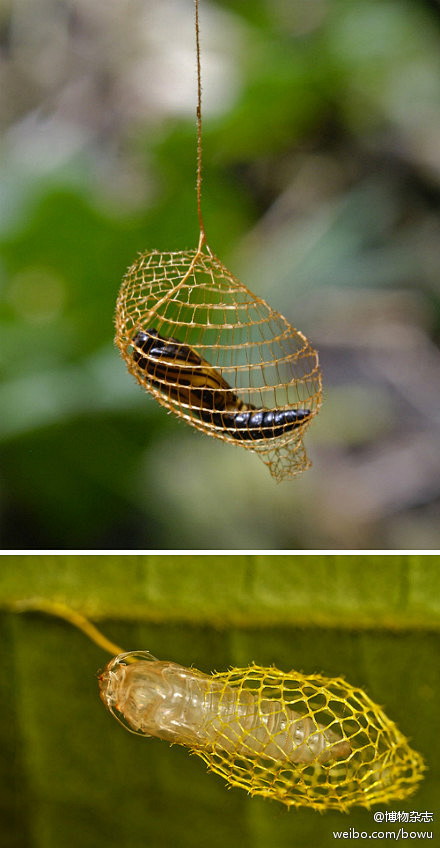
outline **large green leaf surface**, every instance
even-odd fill
[[[99,619],[107,617],[159,621],[185,621],[223,627],[227,625],[310,624],[344,627],[436,628],[440,627],[439,556],[407,555],[257,555],[175,555],[167,554],[94,556],[90,555],[43,555],[3,555],[0,568],[0,604],[5,606],[21,599],[37,597],[66,602],[86,614]]]
[[[399,824],[375,824],[372,811],[355,809],[347,816],[333,812],[323,815],[304,809],[290,812],[275,802],[252,798],[238,788],[227,791],[223,781],[183,748],[129,735],[105,710],[98,697],[97,672],[108,661],[106,654],[66,621],[39,613],[14,613],[11,605],[22,598],[52,598],[100,620],[101,630],[125,650],[147,649],[160,658],[195,666],[206,672],[252,663],[344,676],[350,683],[361,686],[381,705],[426,759],[429,771],[415,796],[407,802],[397,802],[386,810],[435,810],[439,792],[439,733],[440,665],[439,660],[438,557],[236,556],[30,556],[3,556],[0,562],[0,635],[2,651],[0,742],[0,844],[6,848],[101,848],[151,846],[228,847],[334,845],[333,831],[355,828],[361,831],[394,830]],[[435,830],[435,825],[407,824],[406,830]]]

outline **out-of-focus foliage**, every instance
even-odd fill
[[[202,626],[207,624],[224,628],[231,626],[307,626],[363,629],[388,628],[394,630],[440,630],[440,556],[393,554],[382,556],[367,553],[361,557],[350,554],[295,555],[263,554],[217,555],[161,554],[114,554],[110,556],[50,554],[2,555],[0,574],[0,608],[8,609],[22,600],[35,598],[69,605],[94,619],[138,619],[159,622],[183,621]]]
[[[192,0],[57,1],[10,0],[0,8],[0,112],[2,120],[0,222],[0,429],[1,451],[0,510],[2,548],[72,548],[437,548],[440,543],[440,397],[440,6],[421,0],[244,0],[213,0],[201,3],[204,110],[204,210],[210,246],[237,275],[308,335],[320,352],[325,384],[325,403],[306,440],[314,468],[295,481],[277,486],[254,456],[205,438],[169,417],[130,380],[112,345],[114,302],[123,273],[141,249],[189,249],[198,243],[195,204],[195,80]]]
[[[405,831],[437,833],[436,813],[439,789],[440,738],[437,706],[440,698],[438,557],[239,556],[222,557],[188,556],[5,556],[0,574],[0,636],[4,660],[0,684],[0,842],[3,848],[102,848],[134,848],[147,843],[153,846],[256,848],[303,848],[310,845],[335,846],[333,831]],[[150,650],[154,655],[208,672],[256,663],[335,676],[344,675],[348,682],[365,689],[426,759],[428,770],[415,796],[406,802],[374,807],[373,811],[434,812],[434,823],[374,822],[372,812],[355,807],[348,816],[333,812],[321,815],[306,808],[288,813],[281,805],[250,796],[238,789],[227,791],[223,782],[183,748],[133,736],[120,727],[99,702],[97,672],[110,658],[66,622],[48,616],[10,611],[14,601],[39,597],[64,602],[98,621],[101,630],[125,650]]]

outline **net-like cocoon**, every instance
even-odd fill
[[[132,652],[114,657],[100,676],[101,697],[107,708],[132,732],[184,745],[203,759],[210,769],[223,777],[229,785],[243,788],[251,794],[274,799],[292,807],[305,806],[322,811],[330,809],[345,811],[357,804],[368,808],[373,804],[403,799],[412,794],[422,777],[424,769],[422,757],[410,748],[408,741],[380,707],[361,690],[350,685],[342,678],[326,678],[320,675],[306,675],[293,671],[286,674],[274,667],[264,668],[254,665],[211,675],[170,662],[161,662],[147,652]]]
[[[293,476],[309,466],[303,444],[304,433],[319,408],[321,399],[321,378],[317,354],[303,334],[289,325],[285,318],[241,284],[205,246],[204,250],[168,253],[153,251],[143,253],[127,272],[118,298],[116,320],[116,342],[129,370],[140,384],[166,408],[204,433],[256,452],[269,467],[271,474],[278,480]]]

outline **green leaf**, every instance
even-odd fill
[[[438,557],[394,556],[175,556],[170,554],[137,556],[4,555],[0,577],[0,629],[4,660],[0,686],[1,711],[0,808],[3,846],[18,848],[90,848],[104,844],[110,848],[136,848],[140,845],[249,848],[334,845],[333,831],[354,828],[371,833],[379,828],[368,811],[355,808],[348,817],[333,813],[322,816],[307,809],[288,812],[274,802],[249,797],[239,789],[227,791],[220,777],[207,773],[204,764],[180,747],[129,735],[105,710],[98,697],[97,672],[107,661],[107,655],[67,622],[41,613],[12,613],[12,604],[29,597],[58,600],[100,621],[102,632],[126,650],[147,649],[158,657],[197,667],[206,672],[255,663],[344,676],[349,682],[365,689],[425,757],[429,770],[416,795],[406,803],[395,803],[398,810],[433,810],[439,789],[438,703],[440,699]],[[407,824],[407,830],[430,830],[432,825]],[[379,829],[392,830],[390,822]]]
[[[385,627],[395,629],[440,629],[440,580],[438,556],[404,555],[285,555],[176,555],[165,554],[96,556],[90,555],[43,555],[37,557],[30,555],[4,555],[0,583],[0,608],[20,599],[36,597],[64,602],[95,618],[137,618],[150,621],[186,621],[214,626],[285,625],[297,624],[356,628]]]

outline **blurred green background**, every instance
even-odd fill
[[[0,198],[0,544],[3,549],[428,549],[440,547],[440,5],[433,0],[201,0],[204,131],[204,215],[210,246],[241,280],[306,333],[320,354],[324,378],[324,406],[305,439],[314,467],[294,481],[276,485],[263,464],[249,452],[208,439],[169,416],[130,379],[112,344],[114,306],[122,275],[140,250],[195,248],[198,236],[195,206],[195,86],[193,0],[4,0],[0,8],[1,193]]]
[[[434,812],[434,824],[402,824],[409,831],[433,831],[438,840],[438,808],[440,769],[439,557],[401,556],[212,556],[3,556],[0,574],[0,641],[4,666],[0,678],[0,842],[3,848],[138,848],[142,845],[227,848],[303,848],[310,845],[333,846],[333,830],[398,830],[399,823],[374,823],[375,810]],[[97,673],[110,658],[67,622],[40,613],[13,613],[13,604],[28,597],[60,601],[93,618],[103,632],[126,650],[149,649],[154,655],[208,672],[256,663],[346,678],[380,704],[426,760],[428,770],[416,794],[407,801],[375,806],[372,812],[356,807],[347,816],[334,812],[322,815],[306,809],[288,811],[280,804],[249,796],[239,789],[227,790],[224,782],[181,747],[133,736],[118,725],[99,701]]]

